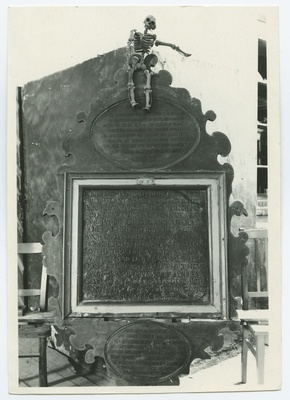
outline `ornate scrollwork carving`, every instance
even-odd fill
[[[61,269],[62,261],[62,250],[63,212],[62,207],[58,201],[48,202],[43,212],[43,216],[56,217],[57,232],[54,236],[51,231],[45,231],[42,236],[43,244],[43,263],[47,270],[47,274],[55,279],[51,285],[53,288],[53,293],[55,296],[50,297],[48,303],[50,308],[54,310],[54,321],[57,326],[63,326],[60,302],[61,295],[60,290],[60,283],[62,279]]]
[[[235,308],[236,304],[234,297],[233,291],[233,287],[234,281],[236,277],[242,274],[244,268],[248,262],[247,257],[249,253],[249,249],[246,243],[248,239],[248,235],[244,232],[239,232],[238,236],[234,236],[231,232],[229,228],[229,269],[230,307],[230,313],[231,317],[236,316],[236,312]],[[237,216],[239,217],[243,215],[247,217],[248,213],[244,207],[242,201],[234,201],[230,206],[228,211],[229,217],[229,227],[231,226],[231,221],[233,216]]]

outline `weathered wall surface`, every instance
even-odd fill
[[[24,168],[23,175],[25,191],[23,198],[24,206],[26,210],[25,221],[25,227],[26,241],[31,242],[40,241],[44,231],[50,231],[54,237],[58,234],[62,220],[63,198],[63,174],[58,173],[60,166],[65,162],[64,152],[62,148],[62,142],[69,134],[79,135],[82,129],[82,124],[77,121],[77,114],[81,111],[88,112],[93,98],[107,85],[115,82],[116,62],[120,65],[125,65],[125,50],[117,52],[112,52],[103,57],[87,61],[78,66],[25,85],[22,91],[23,119],[23,142]],[[47,210],[46,207],[51,200],[57,202],[56,207],[60,207],[58,220],[56,210]],[[37,267],[32,267],[30,278],[33,283],[39,280],[38,274],[33,273]],[[56,272],[53,268],[50,272],[56,278],[62,274],[62,268],[60,264]],[[57,294],[61,287],[55,283],[52,294]],[[124,85],[126,80],[126,75],[124,71]],[[61,258],[57,255],[58,260],[61,265]]]
[[[58,185],[58,170],[63,162],[62,140],[70,134],[78,135],[82,129],[82,124],[77,121],[77,114],[81,111],[88,112],[93,98],[107,85],[115,82],[116,62],[120,65],[125,65],[125,50],[109,53],[102,57],[88,61],[78,66],[26,85],[23,89],[23,108],[24,152],[26,199],[28,206],[26,215],[28,240],[37,240],[44,231],[49,230],[56,234],[55,224],[51,219],[41,215],[48,202],[52,200],[63,202]],[[124,85],[126,80],[126,74],[124,73]]]

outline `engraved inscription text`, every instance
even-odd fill
[[[209,251],[207,199],[206,190],[182,189],[153,189],[84,189],[83,194],[83,240],[82,299],[87,300],[139,302],[171,302],[204,304],[209,302]]]
[[[161,381],[177,374],[191,361],[191,348],[185,337],[177,331],[162,324],[150,322],[142,322],[140,323],[133,323],[125,327],[120,329],[109,338],[105,348],[105,357],[108,364],[118,373],[130,379],[141,379],[148,382],[153,381]]]
[[[115,162],[134,168],[143,167],[154,167],[172,165],[188,156],[195,149],[199,142],[200,138],[200,129],[196,121],[193,116],[183,109],[161,100],[156,100],[154,112],[150,113],[144,113],[144,110],[135,110],[134,113],[128,107],[127,101],[116,105],[112,108],[107,110],[95,119],[92,125],[91,132],[91,139],[94,147]]]

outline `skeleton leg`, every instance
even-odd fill
[[[135,98],[134,89],[135,91],[135,85],[133,80],[133,76],[135,69],[134,67],[130,67],[130,68],[128,71],[128,73],[129,77],[127,86],[128,92],[128,97],[131,105],[134,110],[135,106],[139,103],[136,103]]]
[[[152,71],[146,70],[144,72],[146,76],[146,84],[144,87],[145,98],[146,104],[144,108],[143,106],[143,109],[148,111],[149,113],[152,103],[152,96],[151,81],[151,77],[154,73]]]
[[[142,61],[142,60],[141,56],[133,54],[129,59],[128,74],[128,82],[127,86],[128,92],[128,97],[133,110],[138,103],[135,100],[135,95],[134,90],[135,92],[135,86],[133,77],[134,73],[139,67],[140,61]]]

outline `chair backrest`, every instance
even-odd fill
[[[263,298],[268,298],[268,229],[251,229],[249,230],[244,230],[248,235],[248,240],[247,244],[250,248],[250,253],[248,257],[248,265],[244,269],[242,277],[242,287],[243,309],[247,311],[250,307],[250,299],[254,298],[258,299]]]
[[[24,288],[18,290],[18,297],[25,297],[40,296],[40,311],[45,311],[46,305],[46,301],[47,279],[47,274],[46,269],[42,264],[40,288],[35,289],[29,288],[31,289]],[[35,254],[42,254],[42,247],[43,247],[41,243],[18,243],[18,254],[21,258],[22,255]],[[25,264],[23,264],[20,258],[20,264],[24,267]]]

